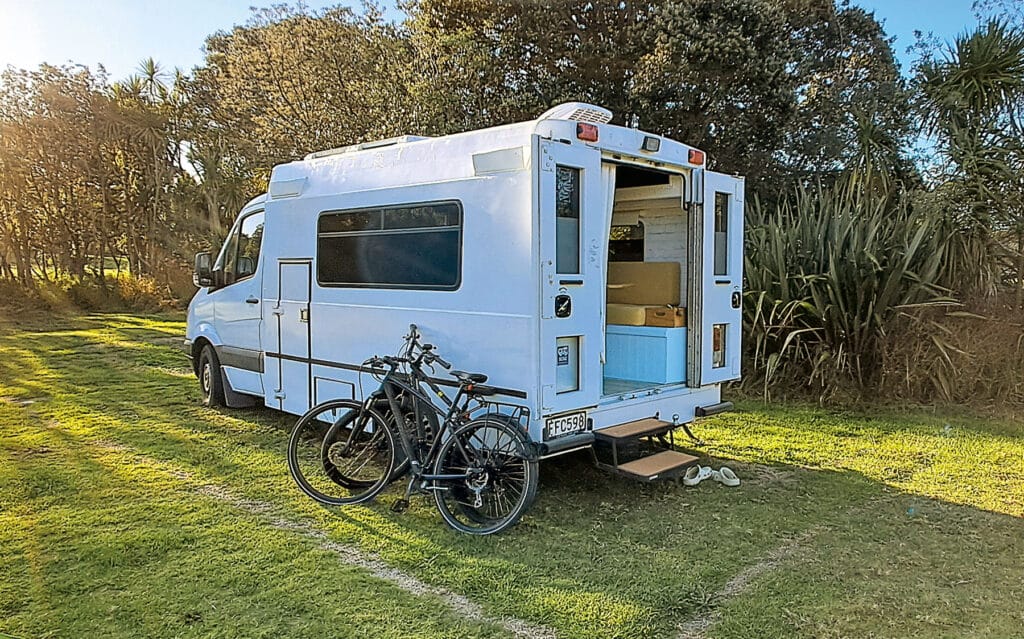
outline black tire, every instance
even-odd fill
[[[364,407],[359,402],[341,399],[325,402],[312,408],[299,419],[292,431],[288,447],[288,463],[290,474],[304,493],[319,503],[330,506],[352,505],[368,501],[378,494],[390,483],[395,463],[395,446],[394,435],[385,418],[376,410]]]
[[[214,349],[211,345],[205,344],[201,350],[196,371],[199,381],[203,404],[210,407],[217,406],[222,407],[226,405],[222,374],[218,358]]]
[[[467,534],[486,535],[498,533],[516,524],[534,501],[539,483],[539,464],[532,454],[528,438],[516,422],[499,415],[485,415],[455,429],[439,449],[433,472],[438,475],[471,473],[467,479],[438,480],[434,491],[435,501],[442,518],[454,529]]]

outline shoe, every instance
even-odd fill
[[[723,466],[718,470],[712,471],[712,478],[716,481],[728,487],[735,487],[740,485],[740,480],[736,474],[728,466]]]
[[[688,468],[682,479],[685,486],[695,486],[705,479],[712,477],[712,469],[709,467],[695,465]]]

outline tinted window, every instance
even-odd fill
[[[556,272],[560,274],[580,274],[580,210],[581,206],[580,169],[557,165],[556,170]]]
[[[320,217],[318,228],[317,271],[320,285],[398,288],[455,289],[460,285],[461,273],[462,209],[455,201],[325,213]]]
[[[727,193],[715,192],[714,208],[714,275],[728,275],[728,252],[729,232],[728,223],[730,199]]]
[[[254,274],[259,260],[259,255],[262,242],[264,216],[263,211],[246,216],[239,225],[234,227],[226,241],[214,265],[213,270],[220,273],[218,286],[226,286]]]
[[[238,248],[235,271],[235,280],[244,278],[254,274],[259,260],[264,223],[264,216],[262,212],[249,216],[243,220],[240,229]]]

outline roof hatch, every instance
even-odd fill
[[[607,123],[612,119],[613,113],[609,110],[598,106],[580,102],[571,102],[558,105],[545,112],[536,119],[541,120],[566,120],[599,124]]]
[[[340,154],[390,146],[430,139],[429,136],[404,135],[395,137],[336,148],[319,151],[307,154],[303,160],[310,160]]]

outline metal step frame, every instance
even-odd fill
[[[594,465],[601,469],[630,479],[648,482],[677,476],[683,470],[698,461],[698,457],[684,453],[675,450],[674,431],[679,425],[657,419],[652,417],[607,428],[593,432],[595,446],[590,448]],[[654,453],[624,462],[620,461],[620,444],[638,442],[646,439],[649,446],[658,449]],[[596,446],[598,442],[611,445],[611,464],[602,461],[597,453]],[[655,445],[655,437],[661,445]]]

